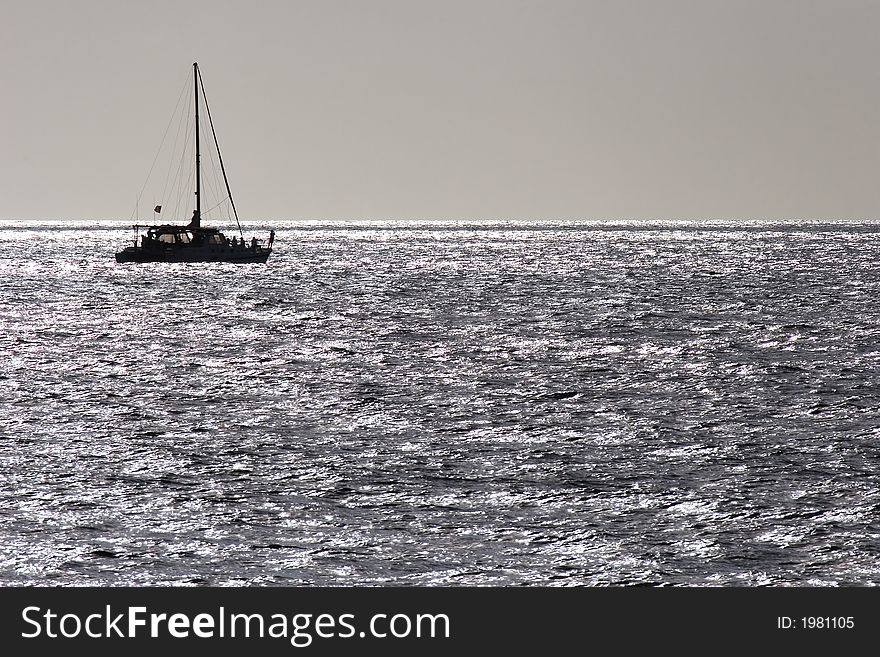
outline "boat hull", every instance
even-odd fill
[[[216,249],[188,248],[146,249],[142,247],[128,247],[114,255],[117,263],[145,263],[164,262],[168,263],[221,262],[240,264],[259,263],[266,263],[271,252],[272,248],[244,249]]]

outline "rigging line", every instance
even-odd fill
[[[179,179],[181,175],[180,170],[181,166],[177,159],[180,156],[178,151],[180,140],[181,128],[185,133],[186,127],[185,119],[186,109],[180,113],[180,119],[177,130],[174,147],[170,154],[166,179],[165,186],[163,190],[163,198],[166,208],[166,215],[172,218],[176,216],[179,203],[176,196],[179,194],[178,187],[180,183]],[[180,150],[185,152],[185,145]]]
[[[217,221],[231,222],[231,213],[228,202],[229,196],[222,196],[221,191],[223,188],[223,184],[220,180],[221,172],[220,168],[214,155],[215,149],[211,148],[205,148],[207,155],[206,165],[203,169],[203,181],[210,190],[212,205],[210,211],[213,211],[222,205],[225,205],[218,213]],[[202,114],[200,127],[203,135],[203,143],[208,144],[207,132],[209,128],[204,114]],[[215,203],[215,199],[221,199]]]
[[[203,211],[203,214],[206,214],[211,211],[215,209],[225,202],[228,198],[229,197],[222,199],[213,206],[206,211]]]
[[[207,113],[219,159],[228,196],[242,240],[244,240],[243,233],[233,199],[226,174],[219,145],[213,123],[207,99],[204,88],[203,81],[200,71],[197,68],[199,81]]]
[[[177,195],[177,199],[178,207],[182,206],[183,220],[185,221],[191,209],[195,205],[194,201],[195,173],[194,169],[189,165],[192,158],[188,148],[181,157],[180,166],[181,171],[178,178],[179,184]],[[176,210],[176,217],[181,215]]]
[[[191,103],[187,102],[187,113],[185,118],[183,112],[180,113],[180,118],[178,121],[174,144],[171,150],[171,156],[169,159],[168,169],[165,182],[162,193],[162,202],[168,194],[168,186],[174,162],[174,156],[180,142],[180,133],[182,126],[188,126],[189,115]],[[187,96],[188,101],[191,97],[191,91]],[[186,83],[185,88],[190,89],[190,85]]]
[[[184,92],[188,85],[184,85],[179,93],[176,105],[171,117],[166,127],[162,140],[151,165],[149,172],[137,198],[139,203],[139,201],[149,181],[158,158],[167,137],[168,132],[175,116]]]
[[[181,174],[180,181],[180,185],[175,203],[175,207],[174,216],[180,217],[180,209],[183,204],[183,212],[183,216],[182,220],[186,221],[189,211],[187,207],[191,192],[190,191],[194,185],[194,171],[190,168],[185,177]],[[192,208],[192,203],[188,205]]]
[[[212,201],[219,199],[216,203],[211,204],[211,213],[220,206],[224,206],[217,214],[217,221],[231,222],[231,213],[229,209],[229,195],[223,196],[220,191],[225,186],[220,181],[222,166],[222,160],[219,167],[217,160],[214,156],[214,152],[217,148],[216,137],[213,141],[216,147],[204,149],[207,156],[203,170],[203,181],[213,194]],[[205,118],[205,112],[201,116],[200,128],[204,137],[204,143],[208,144],[208,131],[210,118]],[[203,98],[205,92],[202,87]],[[230,189],[226,184],[227,192]],[[240,223],[239,232],[241,233]]]
[[[172,195],[175,199],[174,216],[179,216],[179,210],[191,178],[184,179],[183,172],[188,161],[190,134],[190,129],[189,120],[192,112],[188,109],[185,124],[184,142],[174,179],[174,185],[172,188]]]
[[[206,175],[206,182],[210,189],[211,193],[215,195],[214,198],[221,197],[217,190],[220,188],[218,176],[218,168],[213,155],[214,150],[206,147],[207,159],[203,171]],[[204,125],[204,117],[202,117],[202,124],[200,127],[202,134],[205,138],[207,129]],[[207,175],[210,168],[210,177]],[[216,183],[216,187],[212,186]]]
[[[221,198],[220,192],[221,186],[219,178],[219,168],[213,156],[214,150],[209,148],[207,150],[211,173],[213,179],[207,178],[205,181],[212,195],[212,199],[222,199],[211,207],[211,210],[214,210],[227,200],[229,196]],[[228,219],[228,211],[225,216],[220,218],[224,220]]]
[[[203,201],[211,200],[211,202],[220,197],[218,190],[220,185],[215,186],[213,183],[217,179],[216,165],[214,161],[212,149],[206,148],[202,154],[207,153],[207,157],[202,163]],[[200,116],[199,132],[202,137],[206,137],[206,130],[204,124],[204,116]],[[202,210],[202,216],[209,214],[210,210]],[[212,210],[218,206],[215,205],[211,207]],[[210,177],[213,176],[214,181]],[[208,140],[205,140],[206,145]]]

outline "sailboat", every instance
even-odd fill
[[[274,231],[270,231],[268,241],[264,246],[264,240],[253,237],[248,242],[244,237],[227,178],[198,65],[193,63],[193,77],[195,105],[195,208],[187,224],[132,225],[135,232],[134,243],[115,254],[117,263],[187,262],[265,263],[271,253],[274,240]],[[199,89],[205,105],[229,201],[235,217],[241,239],[234,237],[230,240],[218,229],[202,225],[202,206],[201,155],[199,133]],[[154,212],[161,212],[161,205],[157,205]],[[142,228],[147,232],[140,235]]]

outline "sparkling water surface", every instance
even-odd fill
[[[664,222],[281,222],[245,226],[245,236],[276,230],[276,249],[267,264],[116,264],[113,255],[132,235],[120,222],[16,222],[0,223],[0,583],[7,585],[806,585],[877,585],[880,577],[880,226],[868,223]]]

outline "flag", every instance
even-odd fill
[[[161,205],[157,205],[156,207],[155,205],[154,212],[156,213],[160,213],[161,211]]]

